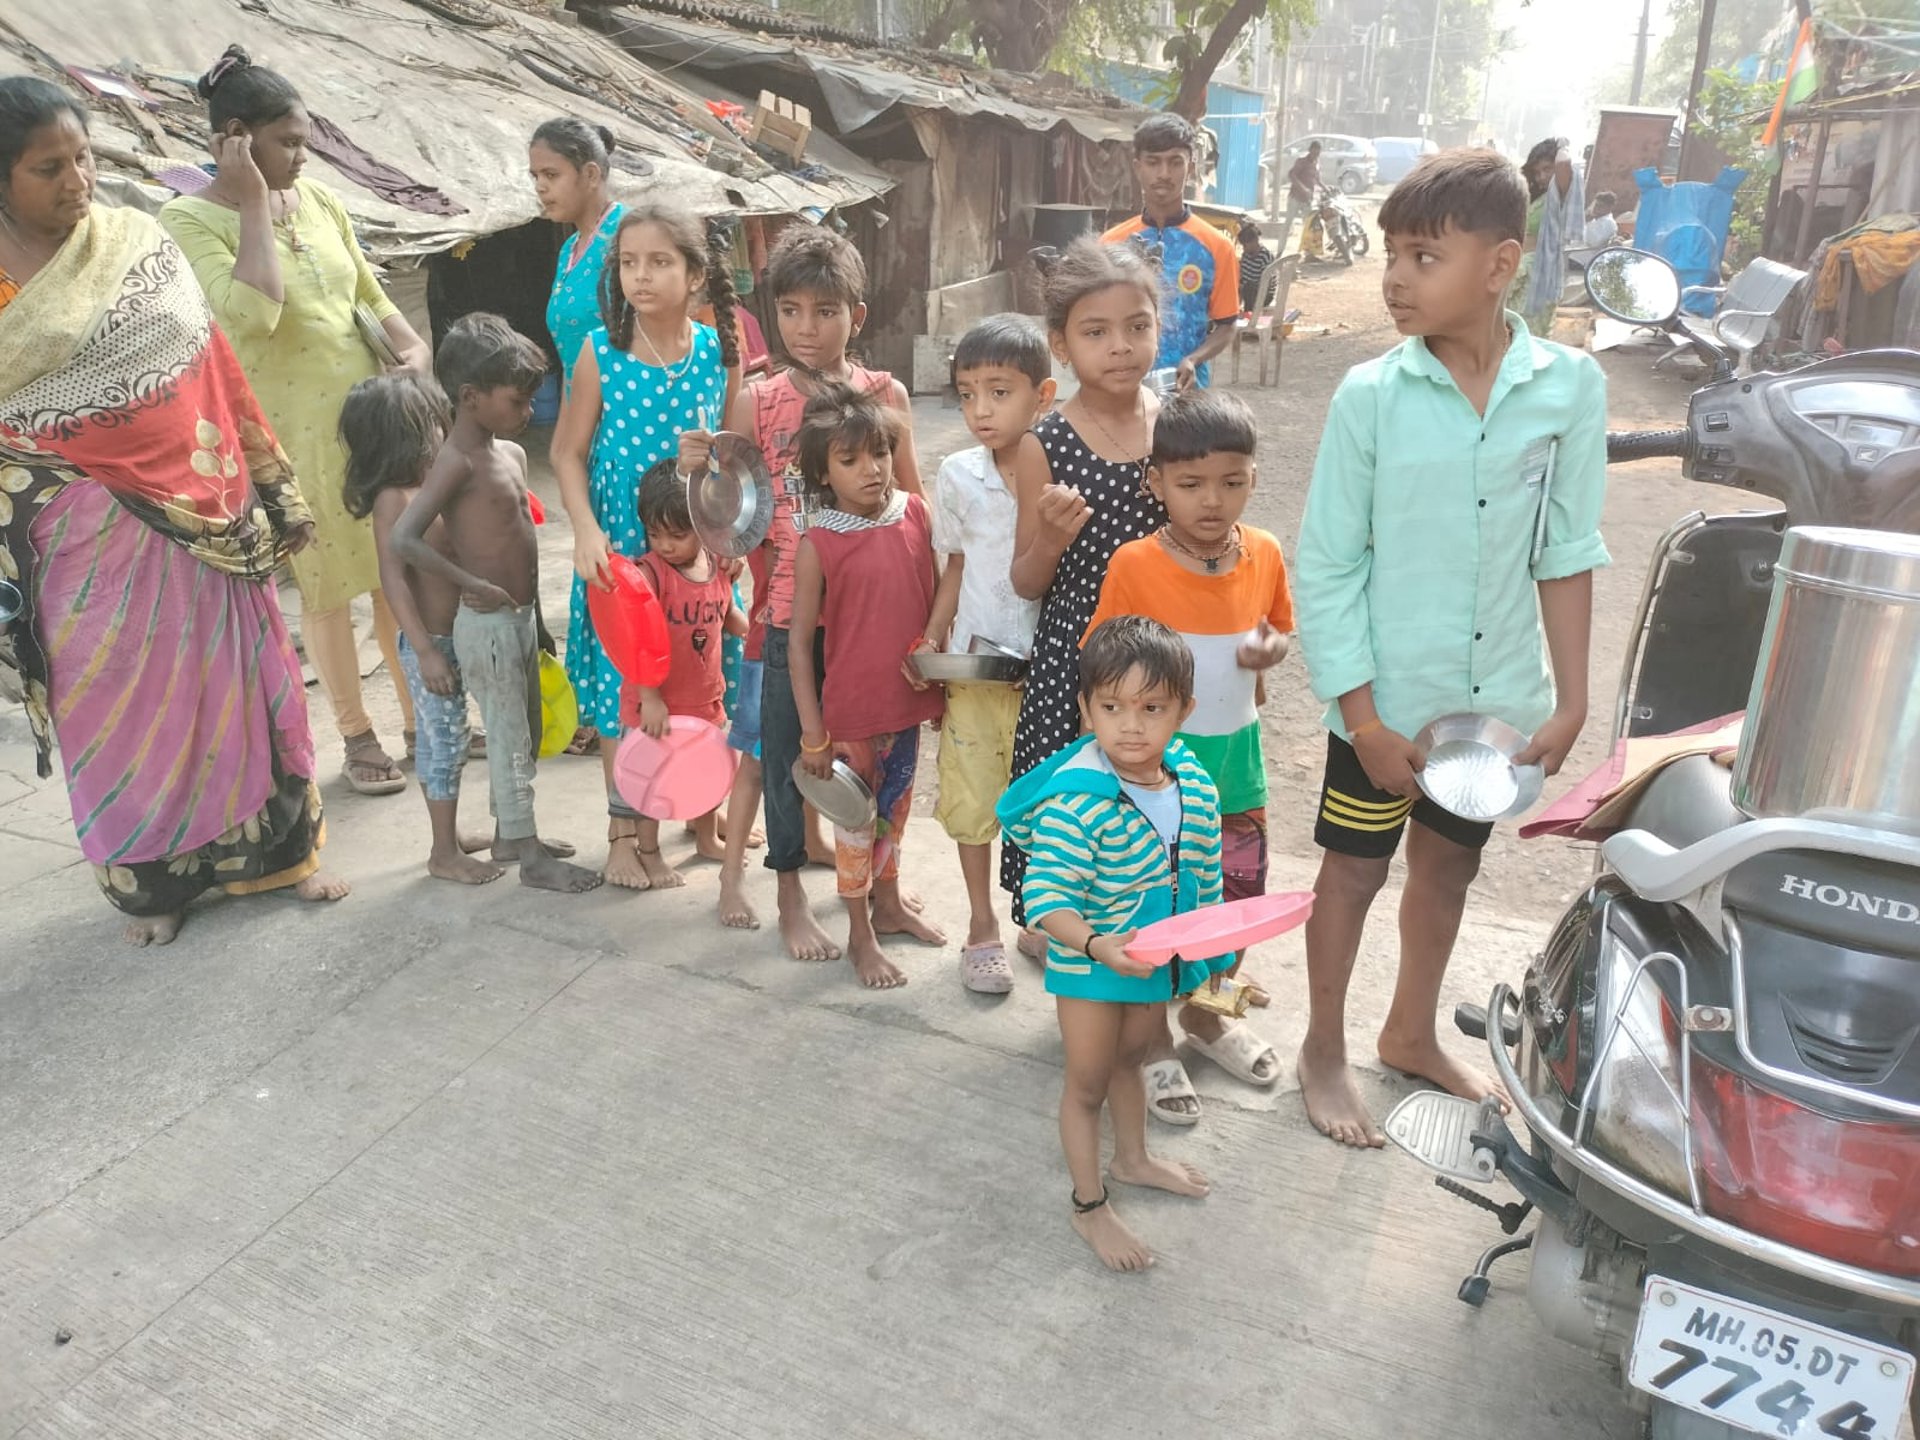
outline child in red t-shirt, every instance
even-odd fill
[[[851,767],[874,793],[876,819],[858,830],[835,826],[838,891],[850,914],[847,953],[861,982],[869,988],[891,988],[906,982],[879,944],[880,933],[904,933],[927,944],[944,945],[946,937],[902,902],[899,879],[900,842],[910,810],[921,725],[942,715],[943,694],[910,675],[909,652],[923,647],[936,584],[931,515],[923,497],[896,488],[892,459],[902,425],[891,409],[845,385],[828,385],[806,405],[799,435],[798,458],[809,492],[823,501],[795,548],[791,642],[792,689],[801,725],[800,766],[824,778],[838,759]],[[824,626],[824,686],[816,686],[814,640]]]
[[[677,456],[655,463],[643,476],[637,497],[637,511],[650,548],[638,564],[665,611],[670,645],[670,671],[660,687],[623,686],[622,723],[627,730],[637,726],[656,739],[666,733],[670,716],[689,716],[725,728],[722,642],[724,634],[744,635],[748,619],[733,599],[732,579],[705,548],[693,528],[686,485],[677,472]],[[683,886],[683,878],[662,859],[659,843],[659,821],[642,817],[636,845],[650,890]],[[716,809],[695,822],[696,849],[704,859],[723,860]]]

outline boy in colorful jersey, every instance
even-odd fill
[[[1160,249],[1165,280],[1156,368],[1175,368],[1180,390],[1209,384],[1211,359],[1223,353],[1233,341],[1239,312],[1239,261],[1231,239],[1197,216],[1186,206],[1185,191],[1194,166],[1194,132],[1191,125],[1179,115],[1159,114],[1142,121],[1134,136],[1134,170],[1143,195],[1143,213],[1108,230],[1101,238],[1107,245],[1131,242]]]

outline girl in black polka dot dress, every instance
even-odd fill
[[[1158,341],[1159,269],[1134,245],[1106,246],[1086,235],[1044,270],[1046,319],[1054,354],[1072,367],[1079,387],[1075,396],[1022,439],[1015,463],[1017,517],[1012,583],[1019,595],[1043,600],[1012,755],[1013,774],[1022,775],[1081,735],[1078,695],[1080,641],[1096,609],[1109,558],[1120,545],[1152,533],[1166,523],[1166,513],[1144,482],[1158,400],[1143,383],[1153,364]],[[1003,844],[1001,883],[1013,896],[1015,920],[1025,923],[1021,892],[1027,857],[1009,842]],[[1043,948],[1023,935],[1021,950],[1037,957]]]

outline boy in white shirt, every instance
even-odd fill
[[[1010,582],[1016,511],[1011,468],[1019,440],[1051,405],[1056,391],[1047,339],[1034,321],[1010,314],[987,317],[963,336],[955,350],[952,376],[969,430],[981,444],[946,458],[934,487],[933,548],[945,561],[924,640],[929,647],[965,654],[976,635],[1024,655],[1032,645],[1040,603],[1020,598]],[[939,795],[936,816],[958,846],[970,905],[969,930],[960,955],[963,984],[975,993],[1007,993],[1013,982],[993,901],[991,845],[999,829],[994,809],[1010,781],[1013,738],[1022,694],[1013,684],[949,684],[938,759]]]

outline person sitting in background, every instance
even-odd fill
[[[1261,282],[1274,257],[1262,244],[1262,233],[1257,224],[1249,220],[1241,223],[1238,233],[1240,245],[1240,294],[1242,311],[1250,314],[1257,310],[1261,292]]]

